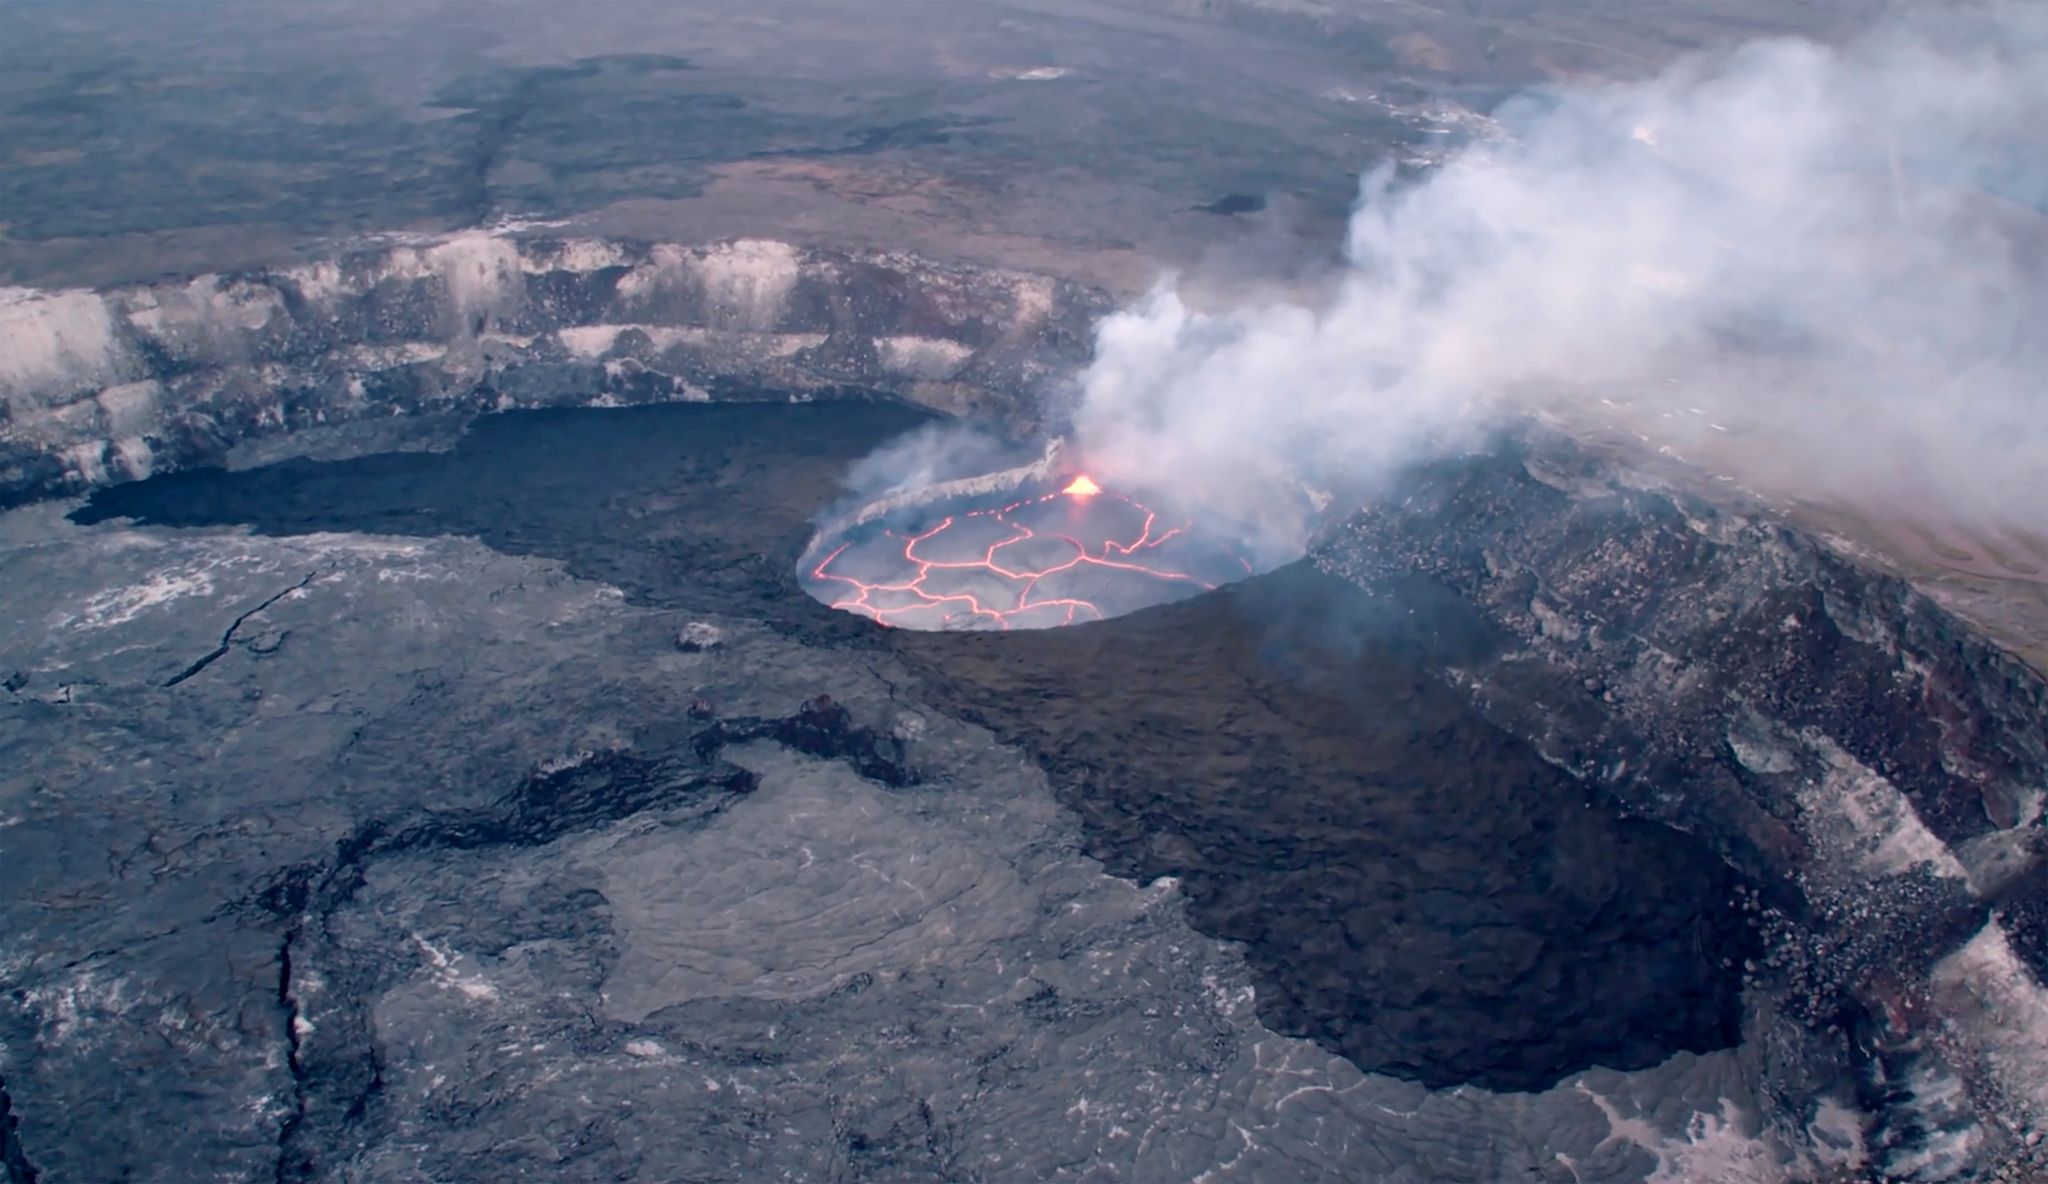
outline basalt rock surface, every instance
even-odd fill
[[[50,1179],[89,1176],[96,1163],[232,1163],[294,1179],[384,1173],[424,1140],[448,1157],[596,1179],[668,1170],[954,1178],[1095,1163],[1111,1178],[1374,1176],[1427,1179],[1721,1178],[1742,1164],[1817,1176],[1856,1164],[1939,1179],[2038,1169],[2039,939],[2038,680],[1936,609],[1761,515],[1707,504],[1547,443],[1428,467],[1396,499],[1344,520],[1303,564],[1192,601],[1030,638],[885,632],[804,595],[794,565],[845,464],[930,417],[883,401],[525,412],[483,417],[449,450],[187,472],[102,490],[71,524],[11,515],[15,625],[0,726],[16,760],[4,1044],[21,1156]],[[133,1084],[198,1067],[212,1086],[171,1136]],[[65,1113],[136,1114],[87,1136]],[[1047,887],[1077,864],[1097,890]],[[756,1137],[798,1129],[786,1156]]]
[[[1536,744],[1550,762],[1630,811],[1700,836],[1767,886],[1761,905],[1776,951],[1751,972],[1751,982],[1815,1029],[1852,1031],[1878,1054],[1858,1060],[1870,1093],[1889,1097],[1877,1147],[1893,1167],[1920,1169],[1965,1143],[2029,1157],[2048,1110],[2038,1034],[2039,982],[2048,981],[2042,900],[2048,889],[2048,691],[2037,674],[1897,579],[1863,568],[1756,508],[1717,504],[1550,438],[1421,467],[1397,498],[1366,508],[1334,529],[1313,554],[1316,565],[1396,602],[1445,604],[1459,627],[1435,633],[1433,664],[1491,720]],[[1958,982],[1980,976],[1977,1001],[1958,999]],[[1958,1109],[1948,1088],[1960,1083],[1978,1106]],[[2018,993],[1997,1004],[1998,983],[2020,983]]]
[[[1260,1015],[1275,1030],[1308,1037],[1364,1068],[1443,1087],[1470,1082],[1497,1089],[1540,1090],[1590,1062],[1628,1070],[1658,1063],[1676,1047],[1704,1053],[1739,1041],[1741,962],[1756,951],[1749,919],[1730,907],[1739,878],[1701,843],[1661,825],[1620,818],[1521,740],[1476,716],[1457,689],[1429,673],[1415,641],[1371,622],[1379,614],[1350,586],[1298,563],[1199,599],[1140,612],[1119,622],[984,638],[908,633],[897,639],[939,699],[1039,758],[1089,834],[1090,851],[1121,876],[1179,879],[1197,927],[1244,946],[1261,979]]]
[[[1697,951],[1748,923],[1721,908],[1728,873],[1690,838],[1616,817],[1390,643],[1330,652],[1285,609],[1362,602],[1365,594],[1300,567],[1232,594],[1025,640],[884,631],[804,595],[794,566],[843,465],[928,416],[884,403],[746,403],[487,415],[450,451],[181,473],[107,489],[72,523],[51,506],[9,513],[0,739],[7,753],[0,1046],[23,1158],[48,1182],[122,1174],[307,1180],[398,1177],[1012,1179],[1086,1170],[1101,1179],[1638,1179],[1694,1156],[1684,1123],[1711,1113],[1733,1143],[1771,1156],[1747,1048],[1727,1048],[1736,972]],[[1449,1072],[1533,1092],[1426,1088]],[[1369,1074],[1330,1047],[1381,1058]]]
[[[1169,875],[1185,882],[1198,928],[1248,945],[1265,982],[1260,1011],[1277,1030],[1310,1037],[1366,1068],[1431,1083],[1537,1090],[1592,1064],[1641,1069],[1681,1049],[1704,1053],[1737,1041],[1739,975],[1727,969],[1749,953],[1748,920],[1725,910],[1736,878],[1705,849],[1671,832],[1586,809],[1585,794],[1522,740],[1476,719],[1457,693],[1417,667],[1412,646],[1360,636],[1334,652],[1322,644],[1361,594],[1300,564],[1210,598],[1091,627],[978,638],[875,629],[852,614],[829,612],[794,587],[812,516],[831,502],[834,467],[796,463],[808,452],[847,460],[924,418],[899,406],[840,403],[532,412],[487,417],[451,451],[184,473],[101,491],[74,518],[199,526],[250,525],[265,533],[376,532],[472,534],[496,548],[553,557],[651,603],[740,606],[809,643],[887,652],[919,672],[919,701],[968,718],[1040,760],[1090,833],[1090,854],[1142,883]],[[830,696],[774,721],[692,703],[699,748],[765,738],[809,755],[841,758],[879,784],[906,784],[904,741],[850,721]]]

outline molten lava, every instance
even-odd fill
[[[916,532],[884,528],[841,541],[807,572],[814,587],[833,586],[838,590],[817,594],[833,607],[870,616],[886,626],[932,629],[1053,627],[1103,618],[1210,589],[1253,570],[1244,557],[1195,533],[1190,522],[1162,529],[1159,513],[1128,496],[1106,492],[1084,475],[1059,490],[998,507],[961,509]]]

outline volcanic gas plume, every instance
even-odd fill
[[[1102,324],[1071,432],[1103,482],[1185,493],[1245,518],[1274,485],[1240,486],[1258,462],[1279,465],[1320,485],[1384,487],[1418,459],[1476,446],[1529,415],[1626,437],[1782,498],[1845,503],[1885,514],[2038,533],[2048,522],[2048,426],[2042,396],[2048,349],[2038,309],[2048,305],[2048,6],[1900,6],[1894,16],[1847,46],[1767,40],[1689,58],[1637,81],[1562,84],[1497,109],[1498,134],[1471,142],[1425,173],[1408,177],[1386,164],[1365,176],[1337,274],[1284,299],[1186,300],[1172,279]]]
[[[1250,560],[1190,515],[1169,515],[1130,495],[1104,489],[1086,474],[1078,474],[1051,491],[1006,499],[958,499],[854,528],[839,537],[820,540],[804,570],[804,582],[813,595],[835,608],[869,615],[886,626],[928,630],[1047,628],[1103,619],[1214,588],[1253,571]]]

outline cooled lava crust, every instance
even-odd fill
[[[246,524],[263,533],[468,534],[505,553],[546,555],[647,605],[724,604],[802,645],[828,694],[835,654],[904,671],[917,702],[982,726],[1036,759],[1083,827],[1088,852],[1131,879],[1179,878],[1195,928],[1245,945],[1264,1021],[1373,1069],[1434,1085],[1539,1090],[1582,1068],[1653,1066],[1674,1051],[1727,1047],[1739,1037],[1739,967],[1754,941],[1745,921],[1727,907],[1737,877],[1700,841],[1595,804],[1529,744],[1484,720],[1432,670],[1432,651],[1462,635],[1456,616],[1424,600],[1390,603],[1299,563],[1113,620],[992,635],[888,628],[817,602],[799,584],[816,516],[833,502],[846,467],[929,417],[892,403],[831,402],[520,412],[482,417],[451,452],[386,454],[333,463],[292,462],[250,471],[196,470],[103,490],[76,517],[192,526]],[[688,721],[686,748],[722,735],[709,719]]]

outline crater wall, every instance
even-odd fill
[[[692,245],[474,232],[439,238],[391,240],[299,266],[93,291],[5,290],[0,305],[0,506],[220,460],[239,444],[306,428],[398,416],[529,407],[704,400],[762,386],[817,397],[845,388],[887,391],[941,411],[1030,415],[1014,392],[1035,389],[1086,358],[1091,321],[1109,306],[1105,294],[1033,273],[944,265],[906,254],[844,253],[755,239]]]
[[[1415,471],[1400,502],[1369,506],[1332,530],[1311,555],[1318,568],[1401,602],[1427,605],[1435,668],[1490,720],[1535,744],[1549,762],[1627,811],[1700,836],[1766,886],[1757,911],[1770,952],[1746,967],[1753,1024],[1782,1013],[1770,1073],[1783,1081],[1825,1079],[1824,1065],[1851,1065],[1879,1122],[1870,1147],[1894,1175],[1945,1178],[1935,1166],[1976,1156],[2038,1166],[2038,1132],[2048,1112],[2039,1024],[2048,976],[2048,689],[2036,673],[1902,580],[1872,572],[1771,515],[1713,503],[1559,440],[1538,438],[1492,455],[1439,461]]]

